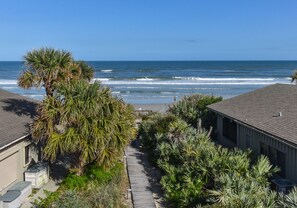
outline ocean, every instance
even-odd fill
[[[121,98],[125,101],[134,104],[155,104],[170,103],[181,98],[182,96],[200,93],[221,96],[228,98],[260,88],[271,84],[280,83],[291,84],[290,77],[297,68],[297,61],[90,61],[89,64],[95,68],[95,80],[101,81],[101,83],[110,87],[113,95]],[[19,94],[41,100],[45,94],[44,89],[34,89],[26,90],[22,89],[17,86],[17,78],[25,68],[22,62],[8,62],[2,61],[0,64],[0,88]]]

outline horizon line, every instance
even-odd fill
[[[194,61],[192,62],[197,61],[205,62],[210,61],[230,61],[264,61],[297,61],[297,58],[296,60],[288,59],[284,59],[276,60],[278,59],[272,60],[267,60],[263,59],[263,60],[258,59],[254,60],[250,59],[234,60],[229,59],[227,60],[214,59],[206,60],[87,60],[77,59],[77,60],[89,62],[146,62],[144,61],[150,62],[154,62],[158,61],[165,62],[170,62],[170,61],[174,62],[174,61],[178,62],[182,62],[189,61],[189,62]],[[0,60],[0,62],[24,62],[21,60]]]

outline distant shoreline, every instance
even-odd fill
[[[95,70],[94,80],[100,81],[102,85],[110,88],[112,95],[132,104],[154,104],[171,103],[185,96],[195,94],[204,94],[218,96],[225,98],[229,98],[267,86],[278,83],[287,84],[291,83],[291,76],[297,68],[297,62],[283,62],[273,61],[263,62],[251,61],[247,62],[243,61],[231,61],[226,62],[206,61],[202,62],[190,61],[175,62],[167,61],[157,61],[143,62],[139,61],[133,62],[95,62],[89,63]],[[17,78],[24,68],[23,62],[0,62],[0,88],[19,94],[41,100],[45,92],[43,88],[39,89],[34,88],[27,90],[19,88],[17,82]],[[152,107],[159,112],[159,107]],[[144,108],[152,108],[145,105]]]

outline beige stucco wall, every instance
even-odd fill
[[[16,173],[11,173],[10,177],[4,178],[6,177],[1,176],[1,169],[0,172],[0,195],[4,194],[7,190],[10,187],[14,184],[19,181],[23,181],[24,179],[24,172],[28,167],[29,163],[25,164],[25,147],[29,145],[30,145],[30,152],[29,150],[30,161],[35,160],[33,161],[38,161],[38,152],[32,143],[26,138],[25,138],[16,143],[9,146],[4,149],[0,150],[0,163],[5,164],[5,167],[1,167],[2,169],[5,168],[5,171],[8,172],[16,168]],[[8,175],[4,173],[4,170],[2,170],[2,174],[6,176]],[[7,165],[8,163],[4,161],[9,159],[9,165]],[[11,181],[13,177],[15,180]],[[12,165],[11,161],[14,161]],[[10,158],[14,158],[13,160]]]

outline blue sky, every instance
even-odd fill
[[[163,0],[80,0],[52,0],[48,1],[32,0],[1,0],[0,5],[0,60],[22,60],[22,56],[29,50],[44,47],[54,47],[60,49],[70,50],[76,59],[91,60],[297,60],[297,1],[293,0]]]

